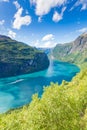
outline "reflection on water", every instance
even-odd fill
[[[5,112],[10,109],[13,108],[19,107],[30,102],[31,100],[32,94],[37,93],[41,96],[43,92],[43,86],[46,86],[50,84],[50,82],[59,82],[57,83],[61,84],[62,80],[70,81],[74,75],[78,72],[79,72],[79,68],[76,66],[71,64],[55,61],[54,62],[52,58],[50,61],[50,65],[48,69],[47,70],[34,73],[30,74],[24,75],[8,78],[4,78],[0,79],[0,113]]]

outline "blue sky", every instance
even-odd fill
[[[6,35],[11,37],[12,38],[23,42],[28,44],[32,46],[41,47],[52,47],[59,43],[64,43],[68,42],[73,41],[76,37],[85,32],[87,32],[87,0],[0,0],[0,34]]]

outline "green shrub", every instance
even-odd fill
[[[58,84],[51,83],[51,85],[47,87],[44,88],[44,92],[41,98],[40,97],[39,99],[37,94],[32,97],[32,100],[30,104],[25,106],[22,108],[8,112],[9,113],[1,114],[0,117],[0,130],[87,130],[87,70],[81,72],[70,82],[69,83],[65,81],[59,86]]]

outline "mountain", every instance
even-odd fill
[[[46,53],[47,55],[51,52],[52,48],[37,48],[40,50]]]
[[[87,62],[87,33],[85,33],[80,36],[74,41],[70,43],[61,44],[57,44],[55,48],[53,50],[53,54],[54,58],[60,60],[68,62],[71,62],[77,64],[82,64]]]
[[[46,69],[49,65],[49,61],[47,55],[43,52],[37,49],[27,45],[21,42],[15,41],[17,40],[12,40],[11,38],[6,36],[0,35],[0,77],[16,76],[17,75],[23,74],[30,73]]]
[[[84,70],[80,70],[82,71],[74,77],[71,82],[69,82],[63,81],[61,85],[51,83],[49,87],[44,87],[44,91],[42,96],[38,98],[38,94],[33,95],[31,103],[26,105],[21,108],[13,110],[7,111],[9,112],[0,115],[0,129],[3,130],[17,130],[15,129],[22,130],[69,130],[87,130],[87,81],[87,65]],[[74,58],[77,60],[73,61],[74,63],[77,61],[78,61],[78,57],[80,57],[81,61],[77,62],[80,63],[78,64],[86,62],[86,59],[84,62],[84,57],[86,57],[87,55],[83,55],[86,52],[87,48],[86,35],[84,34],[77,38],[74,42],[66,44],[61,45],[57,45],[54,49],[53,52],[54,56],[58,59],[62,59],[62,60],[67,61],[69,60],[70,62],[75,59]],[[75,53],[77,52],[81,55],[77,57],[76,57]],[[71,60],[71,55],[73,55]],[[55,49],[56,51],[55,53],[54,51]],[[57,53],[57,57],[56,55]]]

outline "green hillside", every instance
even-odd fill
[[[81,66],[84,66],[84,69],[71,80],[73,81],[69,82],[63,81],[61,85],[56,84],[52,83],[51,84],[50,86],[44,88],[44,92],[41,98],[40,97],[39,99],[37,94],[32,97],[32,99],[31,103],[19,109],[9,111],[9,112],[0,115],[0,130],[87,130],[87,70],[86,57],[87,55],[84,53],[87,53],[86,51],[86,42],[84,42],[85,46],[85,47],[81,48],[79,48],[83,46],[74,47],[77,46],[77,44],[75,42],[72,44],[69,44],[59,45],[53,50],[56,50],[54,54],[54,57],[55,55],[56,59],[61,60],[72,62]],[[74,52],[78,52],[80,54],[76,55],[78,54]],[[76,44],[74,46],[73,46],[74,43]],[[71,59],[71,55],[73,55],[72,57]],[[59,47],[60,45],[60,49]]]
[[[53,54],[54,58],[62,61],[73,63],[80,65],[84,65],[83,64],[85,65],[87,62],[87,33],[85,33],[80,36],[74,41],[70,43],[60,44],[57,45],[53,50]]]
[[[49,64],[49,61],[46,54],[40,51],[35,48],[29,46],[23,43],[15,41],[10,38],[9,37],[0,35],[0,77],[5,77],[18,75],[23,74],[29,73],[37,71],[43,70],[47,68]]]
[[[32,102],[28,105],[24,106],[23,108],[11,111],[5,114],[1,114],[0,117],[0,130],[87,130],[87,81],[87,70],[86,70],[77,75],[70,83],[64,81],[60,86],[57,84],[51,84],[50,87],[46,87],[44,90],[44,92],[41,99],[39,99],[37,95],[34,95],[33,98]]]

